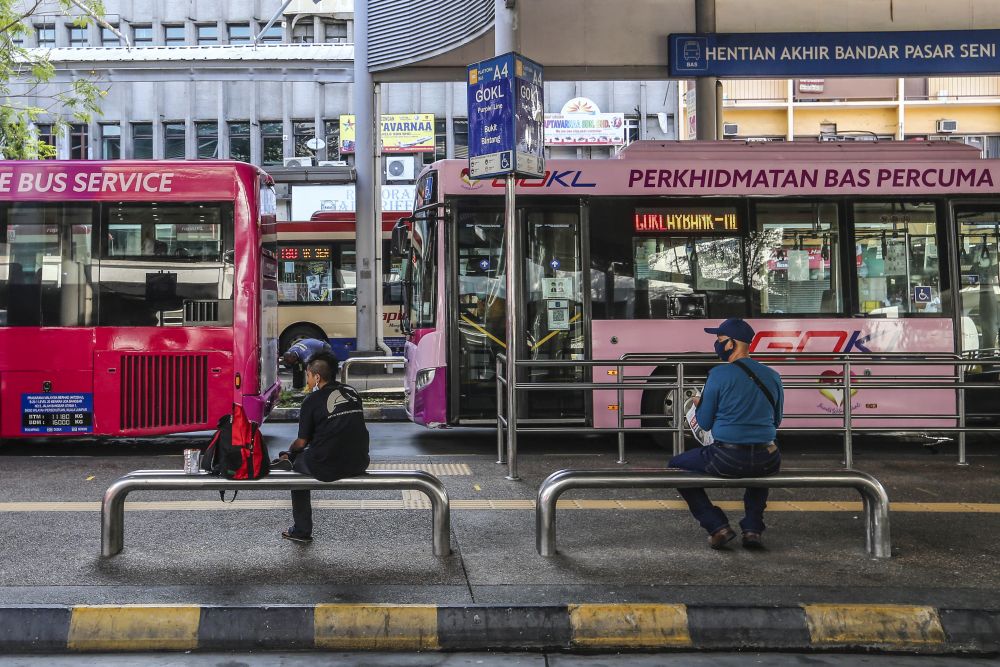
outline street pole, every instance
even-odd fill
[[[355,189],[356,235],[357,351],[375,355],[377,348],[376,340],[378,309],[375,304],[382,296],[376,292],[376,272],[380,272],[376,255],[376,244],[381,237],[380,221],[375,219],[374,202],[376,191],[376,180],[381,176],[375,170],[376,159],[374,101],[374,83],[369,68],[368,45],[368,0],[360,0],[355,4],[354,23],[355,33],[353,103],[356,129],[355,161],[356,175]]]
[[[698,140],[713,140],[721,137],[716,134],[717,128],[717,108],[716,79],[712,77],[697,77],[695,84],[696,111],[697,115],[696,123],[697,127],[696,136]],[[716,29],[716,11],[715,0],[695,0],[696,33],[714,33]]]

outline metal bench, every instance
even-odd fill
[[[426,494],[431,501],[433,551],[436,556],[450,555],[450,506],[448,494],[442,482],[435,476],[422,471],[372,471],[362,475],[331,482],[323,482],[295,472],[273,471],[266,477],[256,480],[231,480],[204,473],[192,475],[179,470],[141,470],[129,473],[113,483],[104,494],[101,512],[101,535],[102,555],[107,558],[122,552],[124,544],[124,510],[126,497],[131,491],[146,490],[178,490],[191,491],[212,490],[225,491],[248,490],[414,490]]]
[[[771,476],[755,478],[722,478],[675,469],[608,469],[604,470],[560,470],[547,477],[539,488],[536,506],[536,544],[539,555],[548,557],[556,554],[556,503],[561,494],[570,489],[585,488],[739,488],[754,487],[777,488],[854,488],[861,494],[866,523],[866,549],[873,558],[890,558],[889,502],[885,489],[879,481],[867,473],[843,470],[787,470]]]

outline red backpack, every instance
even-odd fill
[[[258,426],[247,418],[242,406],[233,404],[232,414],[224,416],[219,420],[216,431],[204,454],[203,467],[209,473],[236,480],[258,479],[268,475],[270,470],[268,453]]]

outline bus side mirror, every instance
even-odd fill
[[[393,228],[390,245],[390,254],[395,258],[401,258],[406,256],[407,252],[409,229],[406,223],[411,219],[402,217]]]

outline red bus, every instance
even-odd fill
[[[0,163],[0,438],[79,435],[110,436],[156,435],[212,428],[234,403],[242,404],[252,420],[263,421],[277,397],[277,309],[276,204],[271,178],[256,167],[238,162],[36,161]]]

